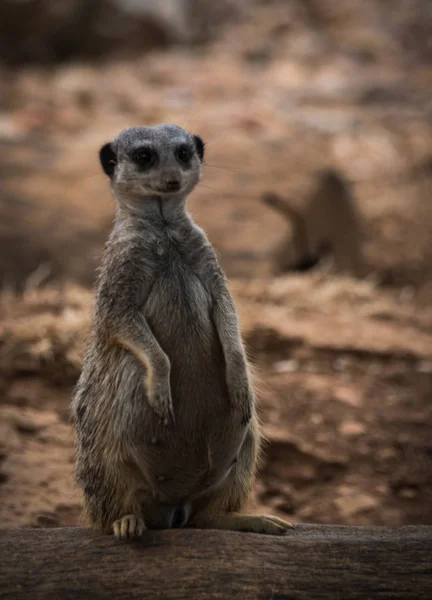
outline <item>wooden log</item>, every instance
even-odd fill
[[[112,536],[92,537],[88,530],[76,528],[4,530],[0,535],[0,599],[56,600],[149,599],[192,600],[241,598],[249,600],[316,599],[348,600],[353,599],[432,599],[432,527],[425,526],[381,527],[374,528],[313,525],[298,525],[293,531],[281,537],[230,532],[193,530],[148,531],[140,542],[118,542]]]

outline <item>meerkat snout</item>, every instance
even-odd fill
[[[99,155],[103,171],[110,177],[113,190],[121,194],[126,192],[128,196],[145,197],[184,196],[189,194],[200,180],[204,154],[204,144],[201,138],[193,135],[178,126],[172,125],[160,125],[155,127],[139,127],[127,129],[121,133],[113,142],[105,144],[101,149]]]
[[[179,191],[181,187],[181,183],[180,179],[177,174],[173,173],[168,173],[164,178],[164,184],[166,188],[166,190],[171,192],[175,192]]]

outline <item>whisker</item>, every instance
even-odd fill
[[[96,177],[106,177],[102,171],[99,173],[95,173],[83,176],[80,177],[81,180],[84,180]]]
[[[202,187],[203,187],[210,190],[215,192],[220,193],[220,191],[207,185],[200,182],[196,185]]]
[[[224,136],[215,140],[211,142],[206,142],[205,145],[206,149],[211,148],[212,148],[221,142],[225,141],[227,137],[226,135]]]
[[[236,173],[245,174],[245,173],[236,169],[231,168],[233,167],[228,167],[219,165],[215,165],[207,162],[204,162],[204,166],[209,167],[216,168],[224,170],[231,171]]]
[[[236,193],[228,192],[225,190],[220,190],[207,185],[200,182],[196,185],[202,187],[203,187],[209,190],[222,196],[236,198],[234,197],[243,198],[247,198],[249,199],[258,200],[258,197],[256,195],[244,194],[240,194]]]
[[[255,195],[249,194],[243,194],[228,192],[225,190],[215,188],[205,183],[199,182],[197,185],[217,194],[221,196],[228,197],[248,198],[249,199],[257,200],[259,198]],[[131,183],[137,182],[142,183],[142,178],[133,178],[129,177],[126,181],[116,183],[117,187],[123,188],[127,191]],[[96,177],[107,177],[101,172],[88,175],[81,177],[81,180],[85,180]]]

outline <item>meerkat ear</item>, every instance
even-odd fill
[[[197,153],[199,158],[201,162],[203,161],[205,144],[204,143],[202,139],[198,136],[194,135],[193,137]]]
[[[112,179],[117,162],[117,158],[115,153],[110,142],[101,147],[99,154],[100,162],[104,172]]]

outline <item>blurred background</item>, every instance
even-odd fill
[[[88,331],[95,271],[113,219],[114,203],[98,161],[98,148],[127,126],[173,122],[203,137],[207,144],[205,175],[190,199],[190,210],[219,252],[240,312],[247,349],[256,367],[261,419],[267,439],[262,469],[248,508],[255,512],[268,512],[296,521],[366,525],[432,523],[432,237],[432,96],[432,10],[429,0],[218,0],[1,0],[0,17],[0,526],[51,526],[80,524],[81,498],[73,483],[73,435],[67,408],[79,372]]]

